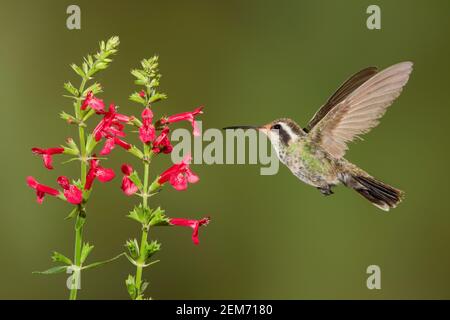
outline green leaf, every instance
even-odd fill
[[[76,156],[80,154],[80,152],[77,145],[73,139],[72,138],[68,138],[66,139],[66,143],[68,147],[63,146],[65,155],[66,154],[68,154]]]
[[[135,171],[134,171],[130,174],[129,179],[140,189],[138,190],[142,190],[143,189],[143,185],[139,177],[137,172]]]
[[[56,274],[66,272],[66,271],[69,266],[56,266],[44,271],[35,271],[31,273],[36,274],[41,274],[45,275]]]
[[[98,142],[97,142],[92,134],[89,134],[87,138],[86,145],[86,153],[90,155],[96,146]]]
[[[149,226],[157,226],[168,225],[169,223],[169,218],[166,217],[164,213],[164,212],[166,212],[159,207],[153,211],[151,217],[150,221]]]
[[[83,190],[83,185],[80,179],[76,179],[78,180],[72,180],[72,184],[74,185],[81,190],[82,188]]]
[[[146,244],[145,249],[145,262],[149,262],[147,261],[157,252],[161,250],[161,244],[155,240],[148,243]]]
[[[80,77],[85,78],[86,76],[86,75],[80,67],[75,64],[72,64],[71,67]]]
[[[88,265],[81,268],[83,270],[95,268],[103,265],[114,261],[116,260],[125,254],[126,253],[122,253],[110,259],[98,262],[93,263]]]
[[[143,159],[144,155],[142,151],[138,148],[136,146],[132,145],[132,147],[127,151],[130,153],[140,159]]]
[[[78,96],[79,94],[78,88],[77,90],[75,87],[70,83],[72,82],[66,82],[68,83],[64,83],[64,88],[70,93],[74,96]]]
[[[167,98],[167,95],[163,93],[155,93],[154,95],[150,97],[149,102],[150,103],[159,102],[157,101],[163,100]]]
[[[132,71],[131,69],[131,73],[136,79],[144,81],[144,82],[147,81],[147,73],[146,73],[142,70],[137,69],[133,69]]]
[[[80,261],[82,265],[86,259],[92,250],[93,250],[94,246],[89,245],[89,243],[84,243],[82,248]]]
[[[79,211],[78,205],[77,207],[76,207],[66,216],[64,220],[68,220],[74,218],[78,215]]]
[[[138,291],[135,284],[135,280],[134,276],[130,275],[129,275],[125,282],[127,289],[128,292],[131,298],[132,299],[136,299],[137,295],[138,295]]]
[[[72,265],[73,264],[71,260],[67,257],[63,255],[62,254],[55,251],[51,257],[53,262],[58,262],[63,263],[68,265]]]
[[[85,115],[84,114],[83,120],[82,118],[83,123],[87,121],[90,117],[96,113],[97,112],[93,109],[91,107]]]
[[[139,93],[135,92],[134,93],[130,95],[129,100],[142,104],[144,106],[148,105],[147,104],[146,100],[139,95]]]
[[[84,91],[82,95],[84,97],[86,96],[88,92],[92,92],[95,95],[102,92],[102,88],[100,84],[96,82],[90,86],[86,89]]]
[[[150,283],[143,281],[145,282],[142,282],[140,290],[140,293],[143,294],[147,288],[149,284]]]
[[[63,111],[60,113],[60,117],[64,120],[68,122],[69,124],[73,124],[78,122],[78,120],[73,116]]]
[[[85,223],[85,221],[86,219],[80,215],[77,218],[76,222],[75,227],[77,230],[81,228],[82,228]]]
[[[132,259],[138,259],[140,254],[139,249],[139,245],[136,239],[132,239],[134,240],[128,240],[125,245],[126,249],[127,248],[130,255]]]
[[[156,260],[149,263],[140,263],[137,261],[133,259],[127,254],[125,254],[125,256],[129,261],[129,262],[135,266],[139,266],[145,268],[149,266],[157,263],[161,261],[160,260]]]
[[[108,40],[106,44],[106,50],[110,51],[118,47],[120,43],[120,40],[118,36],[114,36],[109,39]]]
[[[87,63],[85,62],[82,63],[82,68],[85,75],[89,75],[89,69],[90,69]]]
[[[142,204],[139,204],[139,206],[135,206],[133,210],[129,212],[130,213],[126,216],[144,225],[147,225],[150,220],[151,214],[151,210],[148,208],[144,208]]]

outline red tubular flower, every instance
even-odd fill
[[[105,112],[104,107],[104,103],[102,99],[99,99],[94,96],[92,91],[89,91],[86,96],[86,97],[81,106],[81,110],[85,110],[88,106],[95,110],[98,113],[103,113]]]
[[[149,143],[155,139],[155,129],[153,125],[152,126],[153,115],[152,111],[148,108],[145,108],[142,113],[142,125],[139,129],[139,136],[140,140],[144,143]]]
[[[186,112],[173,115],[161,120],[161,124],[174,123],[174,122],[185,121],[185,120],[191,122],[193,129],[193,135],[195,136],[199,136],[200,134],[199,130],[195,122],[195,116],[203,113],[202,108],[203,110],[203,106],[196,108],[194,111],[190,112]]]
[[[199,244],[198,231],[200,226],[205,225],[205,226],[209,223],[210,219],[211,218],[207,217],[200,220],[195,220],[179,218],[173,218],[169,219],[169,224],[176,226],[184,226],[189,227],[193,229],[192,237],[192,241],[197,245]]]
[[[59,195],[59,191],[48,186],[41,184],[36,181],[34,177],[30,176],[27,177],[27,182],[28,186],[36,190],[37,202],[40,204],[42,204],[45,194],[52,195],[50,196],[55,196]]]
[[[191,156],[187,155],[180,164],[175,164],[160,175],[158,182],[161,185],[169,181],[174,188],[179,191],[186,190],[188,183],[195,183],[199,181],[199,177],[191,171],[189,167],[189,163],[191,160]]]
[[[138,188],[132,181],[129,177],[133,171],[133,169],[131,165],[127,164],[123,164],[121,167],[121,170],[124,175],[122,182],[121,188],[124,193],[129,196],[133,195],[134,194],[138,191]]]
[[[125,123],[130,121],[130,117],[116,112],[115,105],[111,104],[109,107],[109,111],[104,113],[104,117],[94,129],[93,133],[96,141],[100,141],[102,137],[107,137],[116,136],[123,137],[126,135],[123,131],[124,127],[121,122]]]
[[[68,202],[76,205],[82,202],[82,191],[74,185],[71,185],[68,178],[64,176],[60,176],[57,180],[57,183],[64,189],[63,193],[65,197]]]
[[[115,146],[116,145],[118,145],[126,150],[128,150],[131,148],[131,144],[128,143],[116,137],[109,137],[111,138],[107,138],[102,150],[100,151],[100,155],[108,155]]]
[[[49,170],[53,169],[52,162],[52,155],[57,154],[61,154],[64,152],[64,148],[54,148],[44,149],[36,148],[32,148],[32,152],[37,155],[41,155],[43,159],[44,165]]]
[[[108,168],[104,168],[99,165],[100,160],[96,159],[92,159],[90,162],[90,168],[87,174],[86,179],[86,183],[84,189],[86,190],[90,190],[95,179],[97,177],[99,181],[103,182],[107,182],[111,180],[115,177],[115,174],[113,170]]]
[[[152,150],[154,153],[158,153],[162,152],[166,154],[168,154],[172,152],[173,148],[169,139],[169,131],[170,131],[169,127],[164,127],[160,134],[153,142],[153,146]]]
[[[144,90],[142,90],[139,92],[139,96],[142,98],[145,98],[146,96],[146,94]]]

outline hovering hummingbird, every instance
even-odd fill
[[[376,67],[369,67],[358,72],[345,81],[339,88],[317,112],[304,129],[291,119],[283,118],[271,122],[262,126],[231,126],[223,129],[258,129],[268,136],[280,161],[288,167],[296,177],[308,184],[317,188],[324,196],[333,194],[332,188],[340,183],[354,190],[379,208],[386,211],[397,206],[404,196],[402,191],[377,180],[366,172],[344,158],[348,143],[376,126],[386,110],[400,94],[407,81],[412,70],[413,62],[401,62],[379,72]]]

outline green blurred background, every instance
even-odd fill
[[[0,66],[2,169],[0,229],[1,275],[0,298],[65,299],[68,295],[65,275],[46,276],[32,275],[32,271],[51,267],[50,254],[54,250],[73,256],[73,223],[63,220],[70,208],[63,202],[47,198],[42,206],[36,205],[34,193],[25,185],[25,177],[31,174],[44,183],[54,185],[59,174],[74,176],[79,172],[77,163],[61,166],[62,157],[55,158],[55,171],[45,171],[40,159],[31,155],[30,147],[57,145],[76,132],[57,117],[59,112],[72,110],[70,102],[63,97],[63,81],[78,81],[68,64],[97,49],[97,42],[117,34],[121,40],[120,52],[109,69],[98,77],[106,90],[102,97],[121,106],[122,112],[138,114],[140,108],[126,98],[135,89],[129,70],[143,58],[159,53],[162,76],[162,89],[170,98],[156,108],[166,114],[190,110],[201,104],[205,105],[204,128],[220,128],[225,125],[266,123],[278,117],[290,117],[304,124],[345,78],[369,64],[384,67],[403,60],[412,60],[416,67],[403,94],[388,112],[378,127],[365,137],[365,141],[352,145],[346,157],[375,176],[406,191],[407,199],[396,209],[386,215],[352,191],[339,187],[334,196],[325,198],[317,190],[301,183],[284,167],[274,176],[259,176],[260,165],[196,165],[192,167],[202,180],[183,193],[169,188],[151,200],[154,205],[162,205],[170,216],[212,217],[213,223],[200,231],[200,246],[193,246],[186,228],[161,228],[153,231],[152,236],[162,242],[161,262],[146,270],[145,277],[151,282],[147,294],[157,299],[197,299],[228,298],[267,299],[356,298],[371,299],[450,298],[450,221],[448,195],[448,144],[450,45],[448,41],[450,2],[446,1],[133,1],[7,1],[2,0]],[[138,199],[122,196],[119,177],[109,184],[96,183],[88,214],[84,238],[96,246],[89,261],[105,260],[119,253],[126,238],[139,236],[138,225],[124,216]],[[128,261],[123,260],[83,274],[80,298],[127,299],[124,281],[127,274],[134,271]],[[74,2],[82,8],[82,30],[72,31],[66,29],[66,7]],[[371,31],[366,28],[366,7],[371,4],[379,4],[382,11],[382,30]],[[380,265],[382,273],[382,290],[366,289],[366,267],[373,264]],[[121,163],[131,158],[118,148],[104,165],[118,169]],[[154,176],[169,165],[170,158],[156,160],[152,169]]]

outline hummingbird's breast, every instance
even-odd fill
[[[336,167],[326,152],[309,141],[308,142],[305,138],[291,144],[286,150],[285,154],[280,159],[291,171],[294,175],[307,184],[317,187],[322,187],[337,183]]]

